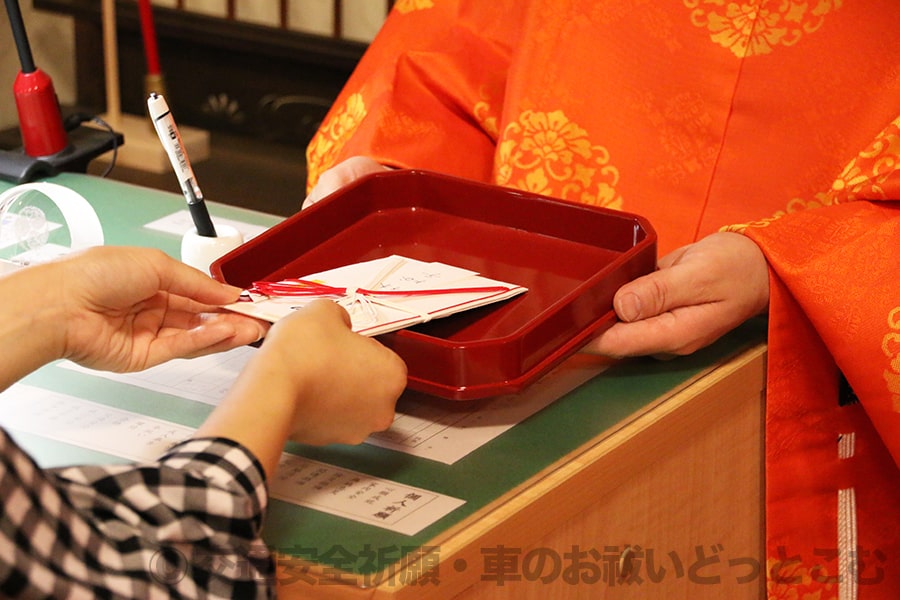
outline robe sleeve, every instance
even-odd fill
[[[397,4],[339,95],[307,149],[308,189],[314,185],[323,171],[351,156],[366,155],[388,166],[429,169],[481,181],[488,181],[495,149],[497,115],[502,106],[504,85],[523,10],[511,0],[494,1],[489,3],[451,0],[416,9],[401,9],[411,3]]]
[[[801,318],[806,319],[848,382],[896,464],[900,464],[900,262],[895,254],[900,253],[900,121],[899,117],[848,165],[828,195],[828,206],[789,214],[761,226],[749,228],[746,232],[763,250],[770,265],[773,288],[770,306],[770,345],[780,343],[778,338],[790,334],[791,322]],[[789,319],[778,315],[795,309],[800,312]],[[806,356],[815,356],[814,349],[807,349]]]

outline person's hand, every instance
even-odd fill
[[[254,342],[265,335],[268,324],[236,313],[216,312],[218,306],[236,301],[240,293],[239,288],[217,282],[205,274],[170,257],[159,250],[125,247],[99,247],[89,249],[54,263],[40,266],[46,294],[59,295],[51,300],[59,303],[65,321],[57,324],[63,334],[60,356],[92,368],[124,372],[144,369],[177,357],[190,357],[229,349]]]
[[[697,242],[674,251],[659,260],[659,270],[630,282],[619,289],[614,298],[614,308],[620,320],[585,347],[583,351],[615,357],[647,355],[688,354],[710,344],[751,317],[764,312],[767,308],[769,291],[767,262],[761,251],[751,239],[736,233],[715,233]]]
[[[406,366],[396,354],[375,340],[352,332],[348,313],[333,301],[320,298],[273,325],[260,349],[253,356],[222,401],[196,433],[197,436],[225,437],[240,443],[255,455],[269,476],[275,471],[287,439],[311,445],[322,445],[334,443],[358,444],[373,432],[387,429],[392,423],[396,402],[406,385]]]
[[[264,389],[268,398],[281,391],[291,397],[298,407],[289,434],[292,439],[309,444],[344,443],[353,444],[362,442],[372,432],[387,429],[392,422],[396,400],[406,386],[406,365],[396,354],[375,340],[352,332],[348,312],[332,301],[323,299],[311,303],[301,311],[277,322],[270,331],[252,365],[243,372],[240,378],[251,379],[253,387]]]
[[[392,170],[370,158],[362,156],[356,156],[345,160],[322,173],[319,178],[302,204],[302,209],[308,208],[332,193],[354,181],[368,174]]]

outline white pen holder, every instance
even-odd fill
[[[181,246],[181,258],[184,263],[194,267],[208,274],[210,265],[216,260],[242,244],[244,240],[240,231],[229,225],[215,224],[217,237],[200,236],[194,227],[183,235]]]

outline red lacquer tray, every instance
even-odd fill
[[[298,277],[354,263],[396,254],[425,261],[436,261],[473,270],[486,277],[525,286],[529,291],[515,298],[377,337],[407,362],[410,388],[449,399],[468,400],[519,391],[540,377],[616,321],[611,302],[617,288],[656,267],[656,235],[649,223],[641,216],[557,200],[530,193],[417,170],[399,170],[364,177],[308,209],[294,215],[215,262],[210,268],[213,278],[246,288],[254,281]]]

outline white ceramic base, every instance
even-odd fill
[[[181,247],[181,260],[185,263],[209,274],[209,266],[217,259],[239,246],[243,243],[243,236],[237,229],[229,225],[215,224],[217,237],[209,237],[197,235],[196,229],[192,229],[183,235]]]

